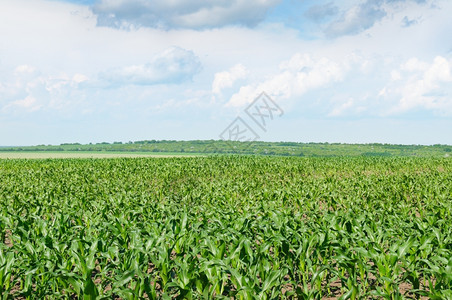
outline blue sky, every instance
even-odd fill
[[[423,144],[452,144],[452,0],[234,0],[173,1],[155,0],[1,0],[0,8],[0,145],[22,145],[127,141],[150,139],[216,139],[238,115],[252,127],[252,120],[246,119],[245,109],[262,92],[266,92],[285,113],[268,123],[266,129],[254,127],[261,140],[270,141]]]

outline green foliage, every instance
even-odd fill
[[[137,141],[125,143],[117,142],[110,143],[106,142],[94,144],[81,145],[77,143],[72,144],[66,143],[59,146],[46,145],[23,147],[0,147],[0,151],[97,151],[120,152],[144,152],[183,153],[188,154],[192,153],[215,154],[238,154],[272,156],[299,156],[316,157],[320,156],[324,157],[347,156],[390,156],[443,157],[449,155],[452,148],[446,145],[435,145],[431,146],[415,145],[369,144],[314,143],[280,142],[264,142],[260,141],[252,142],[241,142],[214,140],[194,140],[190,141],[152,140]]]
[[[178,158],[18,160],[0,160],[0,293],[5,298],[41,299],[46,298],[121,299],[207,299],[211,298],[262,299],[296,298],[303,299],[340,298],[345,299],[401,299],[425,297],[433,299],[446,299],[452,296],[452,165],[451,159],[397,158],[374,157],[360,158],[319,158],[216,156],[212,157]]]

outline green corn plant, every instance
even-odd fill
[[[218,156],[192,158],[132,159],[16,160],[0,161],[0,282],[4,298],[62,298],[109,299],[117,297],[125,299],[217,298],[268,299],[288,298],[311,299],[331,298],[354,299],[372,298],[397,299],[420,297],[443,299],[450,297],[451,284],[452,202],[452,163],[451,159],[417,158],[336,157],[324,158]]]
[[[10,285],[10,281],[12,274],[12,269],[14,265],[15,259],[15,257],[14,252],[10,251],[7,252],[2,249],[0,252],[0,292],[4,295],[8,293],[11,287]]]

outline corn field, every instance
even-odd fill
[[[149,158],[0,160],[0,295],[5,299],[283,299],[452,299],[452,159],[442,158],[319,158],[223,156],[189,158]]]

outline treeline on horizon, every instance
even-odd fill
[[[431,157],[448,157],[452,155],[452,146],[439,144],[430,146],[422,145],[404,145],[372,143],[366,144],[320,143],[278,142],[265,142],[261,141],[251,142],[245,142],[214,140],[197,140],[187,141],[165,140],[141,140],[143,141],[115,142],[105,142],[84,144],[76,143],[65,143],[58,145],[45,145],[14,147],[0,147],[0,151],[90,151],[141,152],[183,153],[220,154],[270,155],[285,156],[306,156],[310,157],[317,156],[406,156]]]

